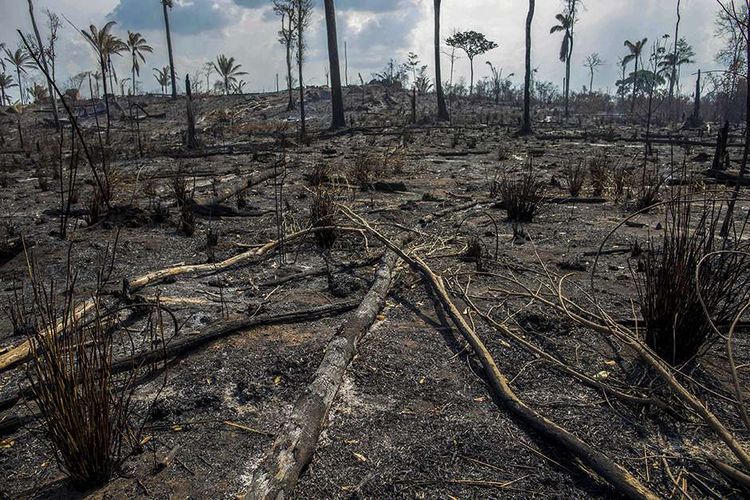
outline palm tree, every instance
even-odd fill
[[[145,39],[141,34],[128,31],[128,37],[127,44],[132,60],[132,85],[133,95],[135,95],[137,90],[137,85],[136,76],[140,76],[140,67],[139,60],[145,63],[145,53],[153,53],[153,48],[147,44]]]
[[[17,80],[18,84],[21,104],[25,104],[25,96],[21,74],[25,74],[27,69],[33,68],[33,62],[31,56],[25,51],[19,48],[14,52],[4,48],[6,55],[5,60],[16,69]]]
[[[110,32],[116,22],[110,20],[102,29],[98,29],[94,24],[90,25],[89,31],[81,30],[83,36],[95,52],[99,59],[105,102],[105,108],[107,116],[107,124],[106,135],[108,145],[111,126],[111,119],[109,105],[107,82],[107,72],[112,70],[111,55],[120,55],[123,51],[128,50],[127,45],[119,38]]]
[[[221,54],[213,64],[215,69],[222,78],[225,94],[228,95],[232,87],[237,81],[237,76],[246,75],[246,72],[239,71],[241,64],[235,64],[235,58],[233,57],[227,58],[225,55]]]
[[[633,75],[633,87],[631,107],[631,115],[634,111],[635,101],[637,93],[639,80],[638,75],[639,62],[640,62],[643,49],[649,39],[645,38],[634,43],[628,40],[624,41],[624,46],[628,48],[630,52],[623,59],[623,65],[626,65],[633,61],[635,62],[635,69]]]
[[[166,94],[166,90],[168,86],[169,82],[169,67],[165,67],[161,69],[153,68],[155,72],[154,76],[160,86],[160,90],[162,93],[162,95]]]
[[[0,104],[5,105],[6,103],[10,104],[10,100],[6,93],[9,88],[16,86],[13,82],[13,77],[3,72],[4,73],[0,73],[0,97],[1,99]]]
[[[676,48],[674,52],[665,54],[659,63],[659,73],[665,76],[669,83],[669,95],[674,97],[674,89],[680,78],[680,69],[682,65],[695,63],[693,58],[695,54],[693,47],[687,43],[686,39],[682,38],[676,43]]]
[[[341,84],[340,70],[338,50],[335,8],[334,0],[324,0],[324,4],[326,20],[329,61],[332,96],[332,119],[331,128],[336,129],[345,127],[345,122],[343,96]]]
[[[172,93],[172,98],[176,99],[177,95],[174,62],[170,28],[169,22],[168,9],[173,8],[173,0],[160,0],[162,4],[165,23],[168,50],[169,60],[169,66],[171,75]]]
[[[559,24],[553,26],[550,30],[550,35],[559,32],[564,32],[563,40],[560,47],[559,60],[565,63],[566,67],[566,73],[564,89],[564,97],[565,117],[567,118],[569,114],[569,99],[570,77],[570,66],[573,47],[573,30],[575,22],[575,10],[564,13],[557,14],[555,17]]]
[[[441,0],[434,0],[434,38],[435,60],[435,83],[438,105],[438,120],[443,121],[449,121],[450,118],[446,104],[442,83],[441,69],[440,30],[440,18]]]
[[[33,29],[37,42],[39,50],[39,54],[38,58],[41,62],[40,68],[45,75],[47,82],[47,91],[52,101],[52,108],[55,125],[58,130],[60,129],[60,124],[57,101],[53,88],[53,74],[48,67],[47,58],[50,54],[43,44],[41,36],[35,19],[33,1],[28,0],[28,6],[30,18]],[[53,55],[54,52],[54,35],[52,35],[51,45],[49,49]]]
[[[529,0],[529,5],[526,22],[525,57],[524,97],[524,101],[523,122],[520,131],[520,135],[527,135],[532,133],[532,129],[530,111],[532,67],[531,61],[532,39],[532,24],[535,11],[535,0]]]

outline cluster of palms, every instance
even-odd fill
[[[34,64],[32,58],[27,52],[20,48],[15,51],[8,50],[4,44],[0,44],[0,48],[6,56],[3,59],[0,55],[0,96],[3,104],[10,104],[10,99],[7,93],[8,89],[15,87],[19,87],[20,102],[24,105],[26,94],[24,91],[22,76],[26,74],[28,69],[34,68]],[[12,74],[7,73],[8,66],[12,67],[15,71],[16,75],[16,83]]]

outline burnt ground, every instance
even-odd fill
[[[285,232],[290,233],[308,226],[312,194],[306,176],[323,164],[339,198],[392,236],[409,227],[421,228],[415,243],[430,265],[456,286],[468,286],[477,306],[503,321],[509,314],[527,338],[589,375],[605,373],[609,382],[662,388],[629,351],[543,307],[501,297],[494,289],[506,287],[505,275],[533,284],[543,263],[556,273],[571,273],[581,288],[570,287],[571,297],[583,303],[596,250],[609,231],[630,213],[638,195],[643,142],[634,141],[641,129],[584,117],[568,128],[540,111],[538,136],[513,139],[518,108],[465,102],[456,106],[456,127],[424,123],[406,128],[410,112],[407,95],[372,86],[363,105],[361,89],[349,89],[346,103],[354,129],[340,134],[323,133],[330,105],[324,90],[311,90],[308,112],[312,138],[305,144],[294,138],[296,114],[285,110],[285,97],[274,94],[201,98],[195,100],[201,151],[192,154],[183,149],[184,101],[151,96],[138,99],[149,116],[139,121],[144,151],[140,156],[131,123],[115,110],[110,157],[117,210],[90,226],[85,221],[93,182],[85,161],[79,168],[79,197],[66,241],[59,239],[59,188],[55,179],[55,133],[37,107],[2,116],[0,215],[7,242],[23,235],[39,273],[47,280],[64,281],[68,258],[78,273],[80,298],[91,290],[105,249],[117,247],[106,290],[116,292],[125,280],[176,264],[222,260],[277,237],[275,194],[283,183],[264,182],[249,189],[246,206],[229,215],[198,214],[192,238],[180,231],[180,212],[171,189],[174,177],[184,176],[199,200],[211,197],[216,189],[251,173],[265,171],[286,155],[282,200]],[[609,498],[617,493],[583,473],[572,458],[546,442],[494,402],[467,344],[450,324],[418,276],[403,268],[382,313],[365,338],[338,394],[312,464],[303,475],[295,493],[300,497],[511,497]],[[254,328],[212,342],[170,361],[166,369],[141,380],[135,395],[145,443],[104,488],[82,492],[73,489],[57,466],[39,419],[0,437],[0,494],[9,497],[232,497],[246,490],[252,471],[322,359],[326,344],[346,314],[317,321]],[[675,480],[694,497],[738,495],[701,458],[704,449],[731,462],[729,454],[700,421],[613,400],[566,377],[500,335],[473,314],[475,326],[520,397],[532,407],[607,454],[664,497],[680,496]],[[296,310],[363,295],[371,282],[376,263],[338,271],[336,265],[379,255],[379,243],[342,233],[328,256],[310,238],[288,245],[285,253],[214,275],[187,275],[145,288],[140,294],[166,298],[182,325],[177,337],[192,335],[225,317]],[[594,284],[599,302],[618,320],[632,317],[631,300],[637,300],[630,248],[657,233],[664,211],[657,207],[616,232],[605,246],[625,251],[601,256]],[[535,174],[547,184],[547,199],[540,214],[519,233],[491,193],[492,180],[526,171],[530,157]],[[688,182],[692,189],[716,189],[703,175],[713,153],[698,130],[680,133],[693,145],[656,144],[648,167]],[[725,350],[717,344],[705,357],[687,367],[697,393],[748,442],[732,404]],[[563,169],[605,153],[611,172],[623,167],[629,174],[628,187],[618,200],[609,185],[602,202],[591,203],[591,185],[587,180],[579,200],[567,200]],[[26,257],[10,248],[0,264],[0,289],[4,308],[29,292]],[[373,165],[373,180],[404,184],[396,189],[363,191],[347,185],[357,164]],[[0,321],[0,349],[8,349],[25,339],[4,315]],[[746,388],[750,358],[746,334],[740,334],[736,346],[741,379]],[[9,394],[25,376],[22,367],[0,374],[0,395]],[[421,227],[419,218],[468,201],[478,203]],[[483,273],[463,257],[468,242],[481,240]],[[279,278],[324,268],[326,258],[334,272],[331,279],[322,274],[276,283]],[[33,401],[20,403],[0,417],[38,413]],[[81,119],[90,145],[96,141],[94,119]],[[20,121],[28,154],[20,148],[16,120]],[[165,469],[156,465],[170,450],[174,459]],[[217,247],[207,248],[208,232],[219,235]],[[748,201],[740,202],[737,218],[748,216]],[[418,104],[419,118],[430,115],[429,104]]]

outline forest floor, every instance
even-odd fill
[[[60,189],[54,176],[56,133],[36,107],[0,116],[3,144],[0,148],[0,218],[7,243],[22,234],[35,267],[42,279],[64,283],[69,261],[77,273],[79,298],[92,291],[102,259],[112,259],[106,289],[120,291],[123,280],[179,264],[218,262],[277,238],[279,219],[287,235],[308,227],[313,190],[308,177],[317,169],[326,173],[327,186],[337,199],[393,237],[414,227],[416,252],[451,285],[456,300],[524,402],[604,453],[664,497],[681,497],[680,487],[698,497],[736,494],[710,466],[695,459],[703,449],[727,457],[719,441],[700,421],[614,400],[565,376],[497,332],[464,304],[458,292],[465,289],[479,307],[578,370],[620,386],[649,386],[659,394],[659,382],[626,348],[541,306],[502,296],[510,276],[533,287],[544,273],[571,274],[571,299],[586,304],[596,252],[611,230],[632,213],[641,185],[644,148],[640,128],[609,124],[564,126],[541,115],[537,136],[514,138],[518,110],[509,106],[462,103],[455,126],[425,123],[404,127],[411,114],[407,93],[386,94],[372,86],[363,104],[362,90],[348,89],[347,106],[353,129],[337,134],[323,132],[331,104],[324,90],[309,93],[309,142],[295,140],[296,111],[287,112],[284,94],[196,98],[197,133],[203,148],[191,153],[183,148],[185,101],[156,97],[137,99],[147,114],[139,123],[143,154],[139,154],[133,125],[116,108],[127,109],[127,100],[120,98],[114,112],[110,166],[115,182],[114,210],[92,226],[85,224],[93,182],[85,161],[79,168],[79,195],[65,242],[60,237]],[[592,479],[573,458],[548,443],[496,403],[469,347],[452,327],[421,278],[402,265],[384,309],[365,336],[339,390],[314,457],[295,490],[300,498],[390,497],[443,498],[502,497],[608,498],[615,494],[607,484]],[[314,321],[256,327],[222,338],[171,359],[164,370],[141,381],[135,393],[146,442],[104,488],[76,492],[66,480],[45,437],[44,421],[34,418],[0,437],[0,498],[234,497],[247,489],[255,467],[321,362],[328,340],[350,312]],[[383,245],[356,233],[340,233],[331,251],[323,251],[312,237],[294,241],[265,259],[219,273],[188,275],[152,285],[139,294],[164,298],[180,322],[177,338],[190,336],[227,317],[294,311],[362,297],[371,284]],[[637,251],[659,232],[665,213],[658,207],[633,219],[607,239],[596,269],[593,289],[600,306],[618,320],[632,319],[636,290]],[[689,145],[655,144],[647,167],[694,189],[712,189],[704,174],[713,156],[713,137],[687,130],[680,135]],[[184,235],[172,186],[175,178],[184,178],[197,199],[212,198],[226,185],[277,166],[281,175],[251,187],[239,209],[233,197],[214,212],[196,213],[194,235]],[[732,395],[723,346],[718,345],[687,368],[695,389],[732,428],[742,425],[727,395]],[[546,201],[533,221],[521,226],[508,222],[491,184],[531,169],[546,185]],[[565,187],[565,169],[587,164],[596,156],[605,156],[611,173],[623,171],[628,179],[621,194],[610,184],[596,197],[588,179],[575,199]],[[7,310],[30,290],[25,252],[4,248],[0,262],[0,304]],[[750,338],[740,334],[735,349],[743,387],[750,383]],[[0,319],[0,353],[26,340],[4,314]],[[14,391],[27,375],[22,366],[0,374],[0,397]],[[38,414],[34,400],[27,400],[0,414],[0,419]],[[352,181],[356,165],[369,165],[373,189],[364,191]],[[80,122],[95,145],[94,117]],[[423,219],[449,207],[464,207],[427,223]],[[18,122],[31,155],[20,150]],[[466,252],[479,242],[481,263]],[[750,207],[742,200],[736,218],[745,218]],[[158,464],[171,451],[173,460],[166,468]],[[662,196],[681,187],[664,184]],[[419,104],[420,118],[431,110]],[[737,431],[747,446],[750,435]]]

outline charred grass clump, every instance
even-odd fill
[[[595,197],[602,197],[609,183],[610,174],[609,169],[609,161],[606,155],[601,154],[593,157],[589,160],[589,174],[592,190],[592,195]]]
[[[646,343],[663,360],[673,365],[680,365],[700,355],[719,335],[714,325],[724,324],[737,316],[750,297],[750,245],[743,239],[746,223],[730,237],[720,237],[721,223],[724,217],[723,207],[717,201],[706,201],[699,207],[686,198],[669,201],[659,234],[649,237],[645,251],[638,260],[638,272],[634,273],[640,304],[640,310],[645,323],[644,334]]]
[[[495,192],[500,199],[503,207],[507,210],[507,220],[511,222],[531,222],[538,213],[543,203],[546,190],[546,184],[536,176],[534,171],[530,168],[526,172],[512,177],[505,175],[495,182]]]
[[[104,265],[99,268],[97,286],[84,312],[80,311],[76,276],[70,267],[61,295],[53,282],[44,284],[32,263],[30,273],[33,304],[30,315],[25,320],[33,355],[27,366],[27,375],[41,415],[41,421],[54,456],[60,468],[77,488],[84,489],[101,486],[110,480],[128,457],[139,448],[143,422],[139,415],[147,414],[148,405],[136,397],[136,380],[156,366],[150,366],[119,374],[113,367],[114,353],[122,348],[126,355],[133,354],[138,344],[152,350],[154,345],[164,345],[164,323],[160,307],[151,307],[141,323],[140,338],[122,327],[120,317],[123,309],[107,310],[101,291],[105,278]]]
[[[336,229],[336,217],[338,213],[337,203],[338,195],[335,189],[330,189],[321,185],[316,187],[312,194],[310,210],[310,219],[311,227],[316,228],[320,228],[315,233],[315,237],[317,245],[324,249],[328,249],[332,248],[336,241],[338,236]]]
[[[563,173],[565,185],[571,197],[576,198],[580,195],[586,178],[586,174],[583,165],[580,161],[578,164],[569,163],[565,166]]]

